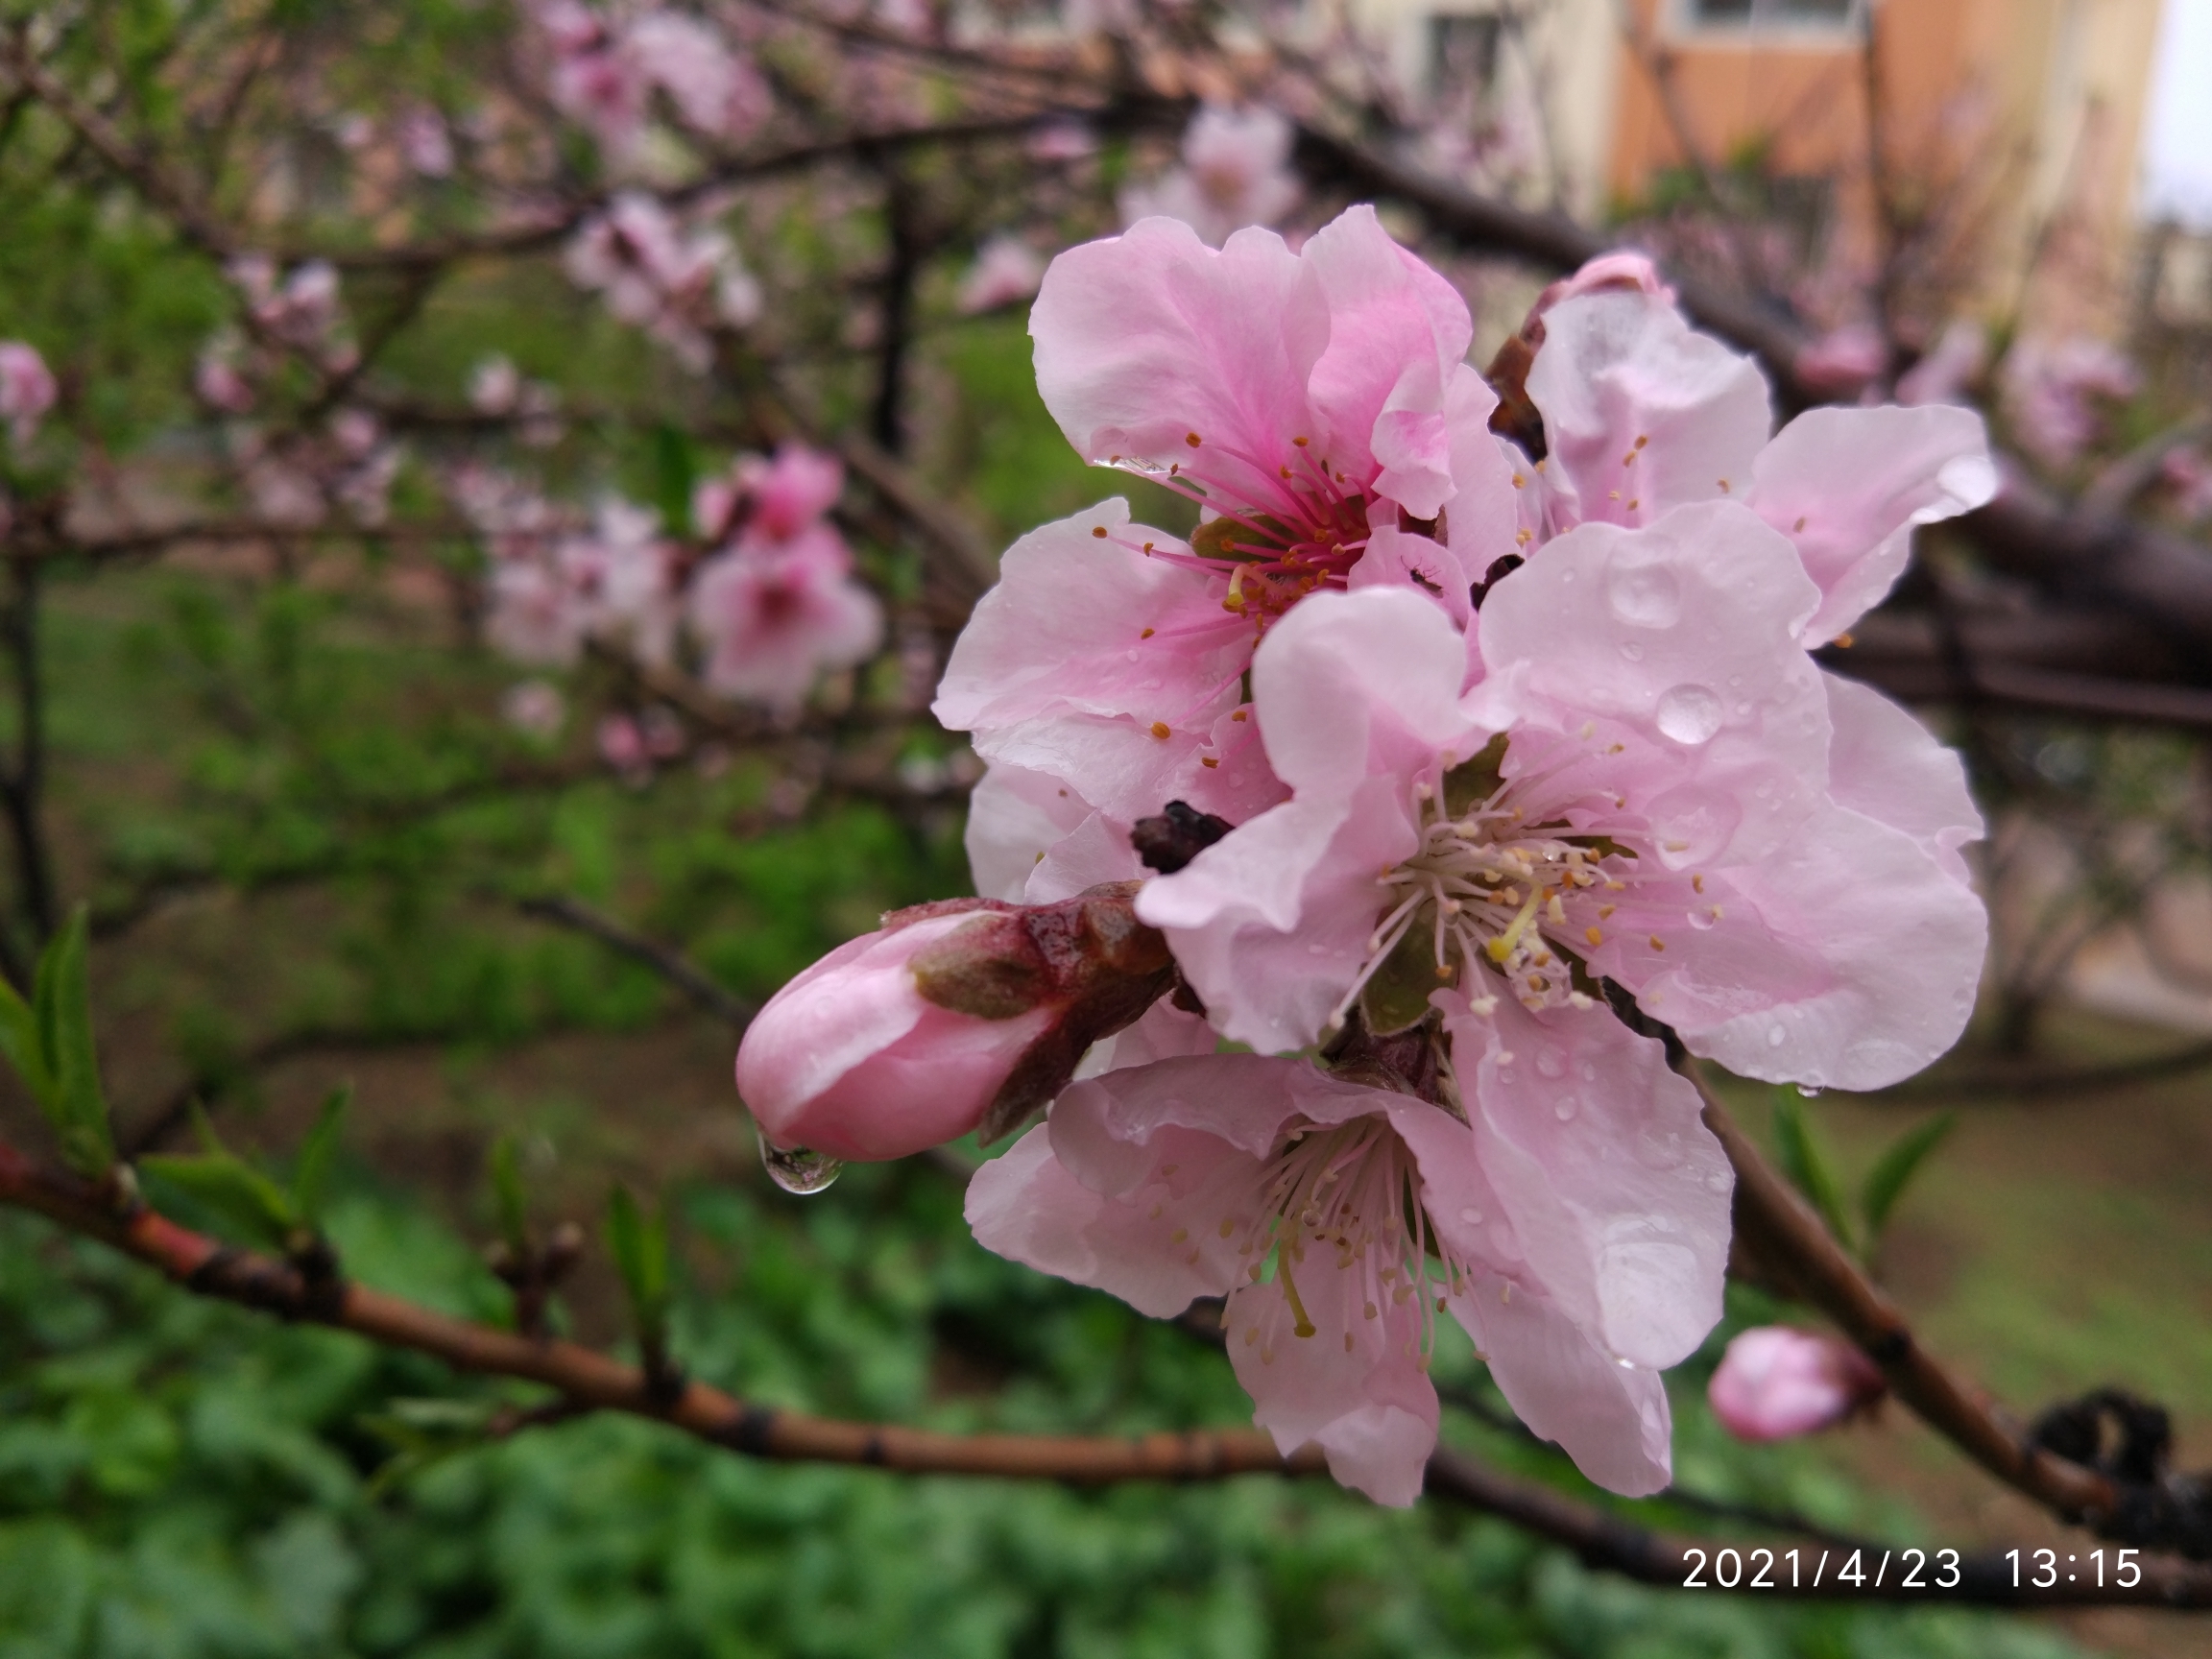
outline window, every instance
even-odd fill
[[[1825,31],[1856,26],[1863,11],[1863,0],[1685,0],[1683,12],[1691,29],[1762,29]]]

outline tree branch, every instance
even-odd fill
[[[641,964],[689,997],[697,1005],[741,1033],[757,1012],[751,1003],[730,992],[676,950],[654,942],[580,901],[561,894],[525,897],[515,902],[523,913],[588,935],[616,952]]]
[[[1266,1433],[1244,1430],[1203,1430],[1125,1437],[950,1433],[825,1418],[751,1403],[692,1380],[671,1398],[655,1390],[641,1369],[572,1343],[525,1335],[454,1318],[356,1284],[310,1280],[294,1263],[228,1246],[180,1226],[121,1191],[39,1166],[0,1142],[0,1203],[29,1211],[144,1262],[190,1291],[295,1320],[318,1323],[436,1358],[460,1371],[540,1383],[556,1391],[554,1403],[503,1415],[497,1436],[600,1409],[660,1421],[715,1446],[759,1458],[1089,1484],[1136,1480],[1194,1481],[1253,1473],[1309,1476],[1325,1472],[1325,1457],[1311,1445],[1284,1457]],[[1540,1483],[1494,1470],[1465,1451],[1440,1446],[1429,1460],[1427,1493],[1501,1518],[1575,1551],[1586,1564],[1652,1584],[1678,1587],[1702,1566],[1709,1585],[1714,1562],[1729,1549],[1755,1570],[1754,1551],[1788,1556],[1755,1542],[1688,1537],[1652,1530]],[[1737,1593],[1793,1599],[1960,1602],[1996,1606],[2124,1604],[2212,1608],[2212,1570],[2152,1554],[2140,1562],[2141,1581],[2128,1588],[2081,1583],[2013,1587],[2013,1564],[1998,1554],[1960,1555],[1956,1586],[1936,1583],[1946,1569],[1926,1551],[1918,1587],[1906,1585],[1904,1551],[1884,1551],[1880,1561],[1861,1561],[1873,1579],[1850,1585],[1807,1559],[1794,1586],[1777,1569],[1769,1587],[1751,1588],[1747,1570]]]

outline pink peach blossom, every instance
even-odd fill
[[[745,541],[702,565],[690,585],[686,614],[690,630],[708,655],[703,679],[716,693],[785,711],[795,710],[824,672],[855,665],[873,655],[882,641],[882,609],[873,595],[851,578],[851,556],[834,532],[818,526],[785,542]]]
[[[1708,1386],[1708,1398],[1717,1419],[1736,1438],[1756,1443],[1794,1438],[1825,1430],[1863,1409],[1887,1391],[1881,1372],[1860,1349],[1839,1340],[1781,1326],[1747,1329],[1732,1339]]]
[[[36,348],[19,341],[0,341],[0,421],[8,421],[13,441],[18,445],[28,445],[58,397],[57,381]]]
[[[568,246],[565,262],[569,278],[580,287],[603,293],[610,312],[622,322],[650,331],[694,373],[703,373],[712,359],[709,330],[721,323],[743,327],[758,318],[761,301],[758,288],[726,234],[711,228],[686,232],[655,199],[640,192],[625,192],[603,213],[589,220]]]
[[[1242,110],[1211,104],[1194,114],[1182,141],[1180,165],[1147,186],[1133,186],[1123,192],[1122,215],[1128,225],[1158,214],[1184,222],[1210,245],[1220,246],[1233,233],[1245,227],[1274,225],[1295,208],[1302,192],[1287,164],[1295,133],[1289,120],[1265,108]]]
[[[1962,408],[1822,408],[1808,412],[1772,437],[1768,390],[1756,363],[1690,327],[1668,299],[1645,290],[1617,285],[1570,297],[1544,313],[1542,342],[1527,377],[1527,392],[1542,415],[1548,454],[1541,471],[1522,462],[1515,469],[1525,493],[1522,523],[1536,543],[1583,522],[1647,525],[1677,505],[1731,498],[1742,500],[1794,542],[1824,601],[1806,621],[1808,645],[1832,640],[1885,594],[1905,566],[1912,528],[1975,508],[1994,496],[1998,482],[1980,418]]]
[[[2141,372],[2124,353],[2104,342],[2084,336],[2056,341],[2032,336],[2015,343],[2004,359],[2001,376],[2005,408],[2018,441],[2037,459],[2056,469],[2074,465],[2103,434],[2107,407],[2130,398],[2141,389]]]
[[[966,1213],[979,1241],[1002,1255],[1118,1295],[1147,1314],[1171,1317],[1199,1296],[1224,1295],[1229,1356],[1262,1424],[1286,1452],[1316,1441],[1337,1479],[1385,1503],[1411,1503],[1437,1433],[1437,1399],[1427,1373],[1439,1315],[1448,1310],[1467,1329],[1510,1401],[1537,1433],[1559,1442],[1592,1479],[1624,1493],[1650,1493],[1669,1479],[1669,1408],[1656,1370],[1689,1353],[1719,1315],[1730,1181],[1718,1148],[1697,1123],[1695,1091],[1667,1072],[1657,1044],[1610,1027],[1644,1085],[1637,1117],[1671,1163],[1619,1161],[1602,1176],[1589,1149],[1621,1125],[1563,1125],[1548,1108],[1534,1115],[1510,1081],[1512,1054],[1483,1074],[1484,1107],[1472,1124],[1426,1101],[1320,1071],[1309,1061],[1229,1055],[1172,1058],[1109,1071],[1063,1092],[1046,1120],[972,1180]]]
[[[1009,233],[993,236],[978,250],[975,260],[962,281],[956,303],[962,314],[975,315],[1031,298],[1037,293],[1045,272],[1045,261],[1023,237]]]
[[[755,455],[741,456],[723,476],[702,482],[694,493],[693,517],[695,530],[709,541],[722,541],[741,533],[755,541],[786,542],[813,529],[836,503],[843,488],[844,465],[835,455],[794,442],[785,442],[770,460]]]
[[[950,659],[934,711],[949,728],[971,731],[986,761],[1070,780],[1110,825],[1126,826],[1176,798],[1225,815],[1245,815],[1279,799],[1241,701],[1240,680],[1256,641],[1310,592],[1373,585],[1414,587],[1460,622],[1470,614],[1469,587],[1515,545],[1510,469],[1486,424],[1496,399],[1463,358],[1473,331],[1463,303],[1446,282],[1394,244],[1364,206],[1319,230],[1296,254],[1268,231],[1239,231],[1216,253],[1179,222],[1147,219],[1122,236],[1064,252],[1048,270],[1032,320],[1041,393],[1066,434],[1084,457],[1142,473],[1199,501],[1207,519],[1190,542],[1133,522],[1119,499],[1032,533],[1013,548]]]
[[[1479,1012],[1509,999],[1533,1009],[1591,1004],[1575,970],[1623,985],[1688,1045],[1747,1076],[1863,1089],[1898,1081],[1948,1047],[1970,1012],[1987,930],[1956,848],[1981,833],[1955,759],[1870,691],[1836,692],[1796,640],[1818,596],[1782,537],[1735,503],[1682,507],[1648,530],[1582,525],[1494,588],[1479,617],[1486,679],[1461,696],[1462,642],[1433,606],[1393,589],[1312,600],[1269,634],[1252,666],[1257,712],[1270,762],[1292,795],[1143,889],[1138,914],[1166,931],[1178,961],[1223,1035],[1276,1053],[1314,1042],[1407,942]]]

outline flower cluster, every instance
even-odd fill
[[[662,342],[692,373],[704,373],[711,361],[710,330],[719,325],[744,328],[758,318],[762,305],[761,290],[726,234],[712,228],[685,231],[655,198],[640,192],[624,192],[605,211],[588,221],[567,247],[565,269],[580,288],[601,293],[610,311],[619,322],[644,329]]]
[[[1521,1417],[1611,1489],[1646,1494],[1669,1479],[1671,1421],[1661,1372],[1694,1351],[1719,1315],[1732,1174],[1653,1026],[1743,1075],[1809,1087],[1880,1088],[1946,1049],[1968,1016],[1987,931],[1960,850],[1983,832],[1958,760],[1902,710],[1813,660],[1897,579],[1913,527],[1975,507],[1996,489],[1979,420],[1954,407],[1815,409],[1777,431],[1758,368],[1689,327],[1646,260],[1613,255],[1551,288],[1487,378],[1467,364],[1470,316],[1454,289],[1356,207],[1293,250],[1255,228],[1214,248],[1169,218],[1062,253],[1046,274],[1031,321],[1044,400],[1085,458],[1149,477],[1198,507],[1190,535],[1137,524],[1118,499],[1022,539],[951,655],[935,711],[988,761],[968,830],[978,890],[1000,903],[1046,907],[1119,893],[1173,960],[1169,997],[1124,1006],[1044,1119],[974,1178],[967,1214],[985,1246],[1163,1314],[1221,1295],[1231,1360],[1279,1444],[1319,1443],[1338,1479],[1388,1503],[1412,1501],[1438,1426],[1429,1365],[1445,1314],[1464,1328]],[[739,1087],[771,1136],[881,1157],[966,1129],[1009,1130],[1000,1090],[1055,1018],[1017,963],[968,931],[957,998],[932,993],[903,929],[852,945],[767,1009],[740,1050]]]
[[[12,441],[19,445],[28,445],[58,397],[58,383],[36,349],[21,341],[0,341],[0,421],[6,421]]]
[[[843,469],[834,457],[788,444],[772,458],[739,457],[725,476],[701,484],[693,505],[697,543],[685,547],[665,533],[659,513],[608,494],[582,524],[510,474],[476,466],[458,470],[449,482],[450,495],[490,547],[487,635],[495,649],[524,666],[572,666],[591,642],[656,669],[676,661],[680,630],[687,630],[698,651],[701,678],[717,693],[786,714],[797,709],[822,674],[864,661],[880,644],[885,627],[879,602],[854,579],[853,554],[826,516],[842,490]]]
[[[1194,115],[1182,139],[1179,164],[1147,184],[1133,184],[1123,191],[1120,204],[1124,220],[1134,224],[1148,217],[1166,216],[1190,225],[1210,245],[1218,247],[1239,228],[1275,225],[1296,207],[1302,188],[1288,164],[1295,134],[1289,121],[1275,110],[1207,105]]]
[[[615,161],[632,159],[646,136],[656,92],[664,95],[683,126],[701,138],[725,141],[745,137],[768,117],[772,97],[758,71],[708,22],[687,12],[647,6],[600,10],[570,0],[549,0],[536,11],[551,51],[549,84],[554,101],[566,115],[588,129]]]

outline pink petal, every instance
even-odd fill
[[[1047,269],[1031,320],[1040,394],[1072,445],[1091,462],[1134,457],[1165,466],[1196,458],[1186,437],[1200,435],[1208,472],[1243,499],[1266,499],[1293,435],[1311,435],[1306,381],[1330,338],[1328,308],[1313,276],[1272,231],[1239,230],[1217,253],[1179,220],[1142,220],[1124,234],[1063,252]]]
[[[1750,1078],[1857,1090],[1884,1088],[1922,1069],[1954,1044],[1971,1014],[1987,941],[1987,914],[1974,893],[1909,833],[1838,805],[1815,813],[1775,855],[1707,878],[1725,916],[1695,942],[1620,972],[1647,1010],[1675,1026],[1690,1049]]]
[[[1739,504],[1716,502],[1679,508],[1642,531],[1587,523],[1548,544],[1534,561],[1499,582],[1479,613],[1480,646],[1488,676],[1470,697],[1470,709],[1493,731],[1527,726],[1575,735],[1589,720],[1626,726],[1636,738],[1608,768],[1592,772],[1650,821],[1661,860],[1675,869],[1757,856],[1780,842],[1818,802],[1826,772],[1827,702],[1818,671],[1798,644],[1799,630],[1819,600],[1789,542]]]
[[[1528,394],[1544,415],[1551,485],[1575,518],[1642,524],[1681,503],[1706,500],[1749,487],[1753,460],[1767,440],[1771,420],[1767,384],[1755,362],[1690,327],[1670,302],[1647,292],[1611,290],[1564,301],[1545,314],[1546,335],[1527,380]]]
[[[1955,517],[1991,500],[1998,484],[1982,418],[1970,410],[1933,404],[1922,408],[1812,409],[1782,429],[1754,462],[1748,504],[1777,529],[1790,536],[1823,595],[1821,606],[1803,631],[1808,647],[1833,639],[1885,595],[1907,565],[1912,527]]]
[[[1531,1011],[1501,996],[1489,1020],[1476,1017],[1462,995],[1442,997],[1457,1071],[1481,1157],[1532,1275],[1566,1314],[1612,1355],[1653,1369],[1671,1365],[1693,1352],[1719,1317],[1729,1234],[1730,1171],[1718,1143],[1702,1125],[1696,1090],[1667,1068],[1663,1046],[1631,1032],[1607,1009]]]
[[[972,791],[964,841],[978,895],[1014,902],[1022,901],[1031,874],[1052,846],[1094,814],[1091,805],[1056,777],[1017,767],[992,765]]]
[[[1450,1299],[1452,1310],[1469,1332],[1515,1413],[1535,1435],[1560,1445],[1589,1479],[1623,1496],[1639,1497],[1661,1491],[1671,1481],[1671,1408],[1659,1373],[1647,1367],[1623,1364],[1601,1350],[1548,1297],[1498,1277],[1488,1277],[1470,1284],[1466,1294]]]
[[[1914,716],[1868,686],[1829,674],[1826,681],[1833,732],[1830,752],[1830,794],[1835,804],[1907,833],[1960,883],[1967,883],[1970,875],[1960,848],[1985,835],[1985,827],[1968,790],[1959,753],[1941,745]]]
[[[1145,541],[1183,555],[1189,548],[1166,533],[1130,523],[1126,501],[1117,497],[1022,537],[1002,557],[1000,581],[981,600],[952,651],[932,712],[950,730],[1003,728],[1054,715],[1129,716],[1141,731],[1155,722],[1186,726],[1214,718],[1210,700],[1232,695],[1249,648],[1249,628],[1222,612],[1206,575],[1139,551]]]

